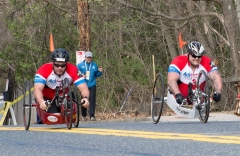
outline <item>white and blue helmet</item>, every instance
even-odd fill
[[[202,56],[204,54],[205,50],[203,46],[201,45],[202,44],[196,41],[193,41],[189,43],[187,47],[187,50],[189,54],[197,56]]]

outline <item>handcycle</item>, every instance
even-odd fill
[[[31,108],[35,106],[38,115],[43,123],[44,124],[48,125],[61,124],[66,124],[68,129],[72,129],[72,123],[74,123],[74,127],[78,127],[79,123],[79,112],[80,114],[79,108],[80,104],[78,100],[78,95],[77,90],[78,89],[74,88],[74,94],[71,93],[73,93],[70,84],[69,80],[66,78],[65,79],[61,81],[60,85],[56,87],[55,91],[55,95],[53,99],[50,101],[46,101],[45,105],[46,104],[48,108],[52,106],[50,105],[55,101],[57,106],[60,107],[60,113],[49,113],[45,110],[41,110],[39,104],[37,103],[32,104],[32,96],[31,91],[32,85],[30,81],[26,81],[23,90],[23,119],[25,130],[28,130],[30,126],[31,120]]]
[[[179,116],[185,117],[188,118],[199,118],[199,119],[202,123],[206,123],[208,120],[210,108],[210,94],[208,78],[206,72],[203,70],[201,70],[198,75],[196,83],[196,88],[192,90],[192,86],[191,83],[188,87],[188,98],[184,100],[182,104],[179,105],[176,101],[175,97],[174,96],[168,88],[166,93],[165,89],[164,80],[162,73],[159,73],[156,78],[154,83],[152,96],[151,109],[152,119],[154,124],[158,123],[163,112],[164,103],[165,103]],[[191,107],[186,107],[189,105]]]

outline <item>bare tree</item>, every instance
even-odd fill
[[[86,0],[78,0],[78,16],[79,32],[79,39],[80,37],[79,44],[80,50],[86,51],[90,51],[90,33],[89,16],[89,8],[88,1]]]

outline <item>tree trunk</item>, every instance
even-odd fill
[[[232,75],[235,76],[239,76],[240,74],[240,70],[239,66],[240,66],[238,59],[239,61],[238,44],[237,46],[238,41],[236,40],[239,35],[239,29],[236,13],[234,7],[235,7],[232,1],[228,1],[222,0],[223,1],[219,1],[220,5],[221,5],[224,18],[225,22],[225,26],[227,31],[227,34],[226,35],[229,41],[231,50],[230,54],[232,62]]]
[[[235,3],[236,7],[236,11],[239,27],[240,25],[240,1],[239,0],[235,0],[236,5]]]
[[[89,17],[89,13],[88,15],[89,10],[89,6],[87,1],[85,0],[78,0],[78,16],[79,32],[80,37],[79,46],[80,50],[85,51],[90,51],[90,34]]]

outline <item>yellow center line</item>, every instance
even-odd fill
[[[104,129],[86,128],[71,128],[73,129],[69,130],[66,128],[58,128],[50,127],[52,128],[40,127],[31,127],[30,126],[29,131],[51,132],[75,133],[82,134],[107,135],[118,136],[131,137],[135,137],[151,139],[161,139],[182,140],[189,140],[193,141],[210,142],[214,143],[233,144],[240,144],[240,136],[223,136],[211,135],[191,134],[172,133],[152,132],[141,131],[123,130]],[[25,131],[24,127],[0,127],[0,130],[14,130]]]

